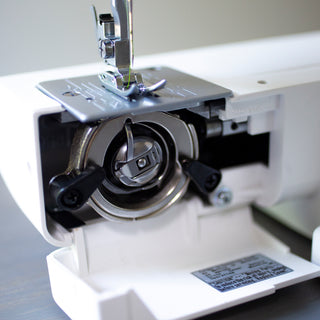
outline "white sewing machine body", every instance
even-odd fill
[[[230,89],[234,96],[227,98],[225,109],[219,111],[219,120],[237,123],[247,122],[247,133],[252,136],[268,134],[268,161],[238,165],[222,169],[222,179],[220,186],[232,190],[233,200],[222,207],[206,206],[198,197],[184,198],[155,217],[127,223],[112,222],[101,218],[69,231],[50,218],[45,209],[43,173],[45,167],[52,165],[43,163],[41,152],[41,119],[52,114],[67,114],[60,104],[41,93],[35,86],[41,81],[95,74],[102,68],[97,64],[44,71],[5,77],[0,80],[0,89],[5,117],[0,129],[1,137],[9,137],[0,141],[3,152],[0,159],[1,174],[16,201],[26,215],[48,242],[61,248],[47,257],[53,296],[61,308],[73,319],[191,319],[269,294],[280,288],[320,275],[319,267],[290,253],[289,248],[264,231],[253,222],[249,207],[251,203],[269,207],[280,201],[298,198],[310,198],[317,194],[320,186],[320,148],[316,146],[320,133],[319,119],[320,65],[320,33],[307,34],[178,52],[137,59],[137,67],[165,65]],[[244,275],[251,268],[244,264],[246,259],[260,261],[272,259],[281,270],[277,276],[273,275],[246,285]],[[223,288],[219,290],[216,286],[198,278],[201,270],[219,266],[221,273],[214,271]],[[232,265],[241,265],[237,283],[228,284],[222,273],[229,272]],[[314,219],[313,227],[320,225],[318,216],[305,214],[308,220]]]

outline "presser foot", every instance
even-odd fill
[[[164,79],[150,86],[147,86],[143,83],[142,74],[133,72],[125,75],[118,73],[108,71],[98,75],[99,78],[104,88],[122,97],[132,99],[136,98],[140,96],[145,96],[150,94],[165,87],[167,81]]]

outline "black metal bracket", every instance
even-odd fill
[[[49,183],[49,189],[52,196],[55,201],[56,205],[56,209],[60,211],[65,211],[76,210],[82,207],[87,201],[91,195],[99,186],[105,178],[105,173],[104,169],[98,166],[88,166],[85,170],[78,174],[71,173],[69,174],[63,174],[53,177]]]
[[[190,178],[197,190],[203,198],[207,201],[209,200],[209,196],[214,190],[218,185],[221,181],[222,175],[220,171],[210,167],[196,160],[186,159],[182,159],[181,162],[183,170],[186,175],[190,177]]]

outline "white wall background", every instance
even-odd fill
[[[134,6],[134,29],[135,51],[136,55],[148,54],[222,43],[303,32],[320,29],[320,0],[159,0],[133,0]],[[109,0],[0,0],[0,75],[89,62],[99,61],[92,20],[89,9],[90,5],[93,1],[99,12],[110,12]]]

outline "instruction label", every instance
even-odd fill
[[[226,292],[232,290],[282,275],[293,271],[293,270],[261,254],[257,254],[223,264],[215,266],[194,272],[192,274],[214,288],[221,292]]]

